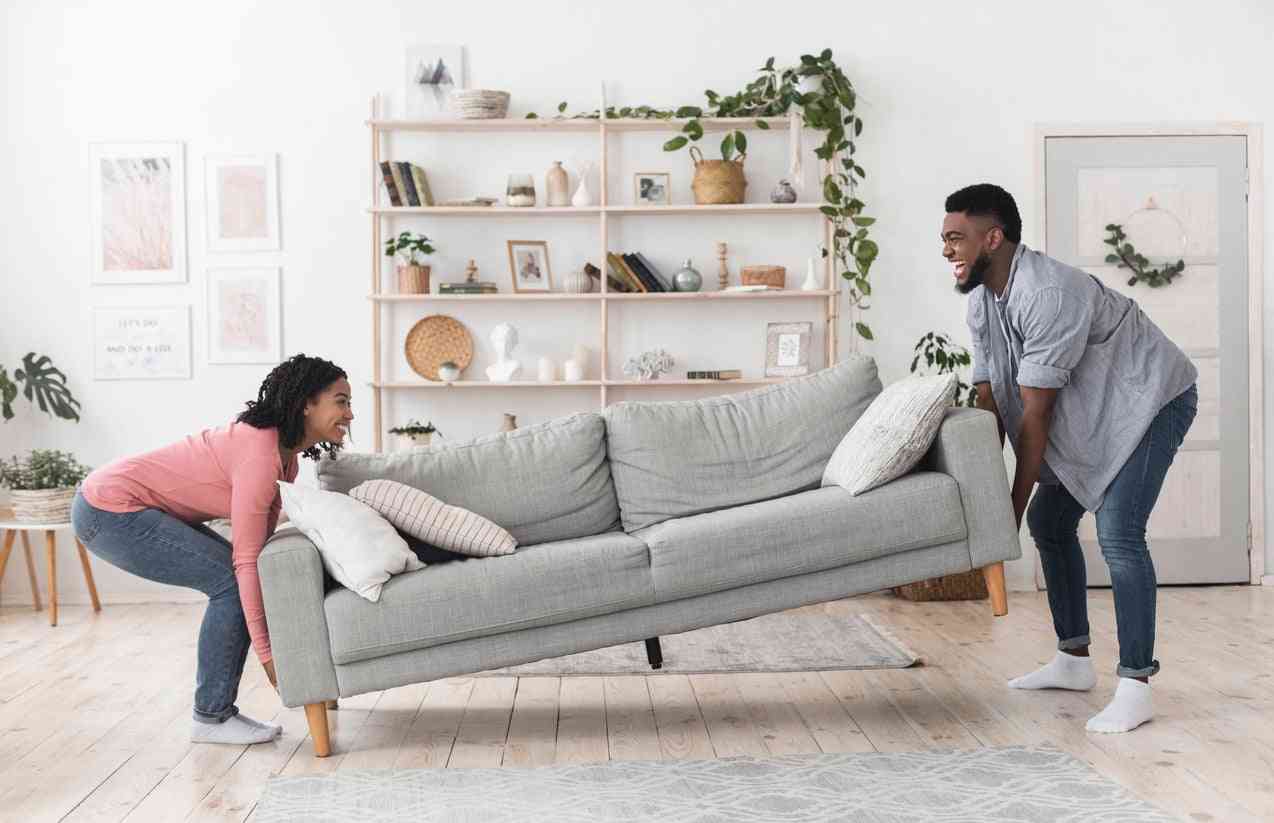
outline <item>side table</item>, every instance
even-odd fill
[[[0,581],[2,581],[7,563],[16,538],[20,535],[25,554],[34,607],[38,611],[42,609],[28,532],[44,531],[46,544],[50,611],[50,625],[57,626],[58,606],[56,576],[56,531],[73,528],[71,523],[24,523],[16,520],[11,509],[0,509],[0,530],[3,534],[3,545],[0,549]],[[94,610],[100,613],[101,607],[87,552],[78,539],[74,538],[85,580]]]

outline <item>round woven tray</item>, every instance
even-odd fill
[[[430,315],[417,322],[407,334],[405,345],[405,353],[409,364],[416,373],[431,381],[439,381],[438,367],[444,362],[451,361],[462,370],[470,365],[473,354],[473,345],[471,335],[465,326],[454,318],[443,315]]]

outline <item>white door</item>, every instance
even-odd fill
[[[1244,582],[1249,581],[1249,469],[1247,159],[1245,136],[1049,137],[1045,139],[1046,251],[1050,256],[1087,271],[1108,286],[1134,298],[1157,325],[1191,357],[1199,371],[1199,413],[1169,473],[1148,525],[1147,538],[1161,584]],[[1154,289],[1144,283],[1128,286],[1129,270],[1107,263],[1107,224],[1120,224],[1130,243],[1154,265],[1183,259],[1185,272],[1168,284]],[[1097,543],[1094,517],[1089,513],[1080,526],[1090,585],[1109,586],[1109,574]]]

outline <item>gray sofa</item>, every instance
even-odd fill
[[[285,706],[305,706],[318,756],[329,753],[325,700],[642,640],[658,665],[658,635],[680,632],[977,568],[985,570],[997,615],[1006,612],[1002,561],[1021,555],[995,423],[991,414],[969,409],[951,409],[926,460],[915,472],[856,498],[838,487],[819,488],[822,470],[839,442],[882,388],[872,359],[855,357],[814,375],[738,394],[696,401],[626,403],[464,443],[386,454],[347,454],[319,463],[318,482],[327,490],[346,491],[366,479],[384,477],[404,482],[498,522],[517,538],[520,548],[511,555],[435,565],[390,579],[374,604],[341,587],[326,590],[323,566],[314,544],[294,530],[281,531],[264,547],[259,570],[281,697]]]

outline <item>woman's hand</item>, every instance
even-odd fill
[[[262,664],[267,677],[272,687],[277,691],[278,689],[276,672],[273,661],[273,659]]]

